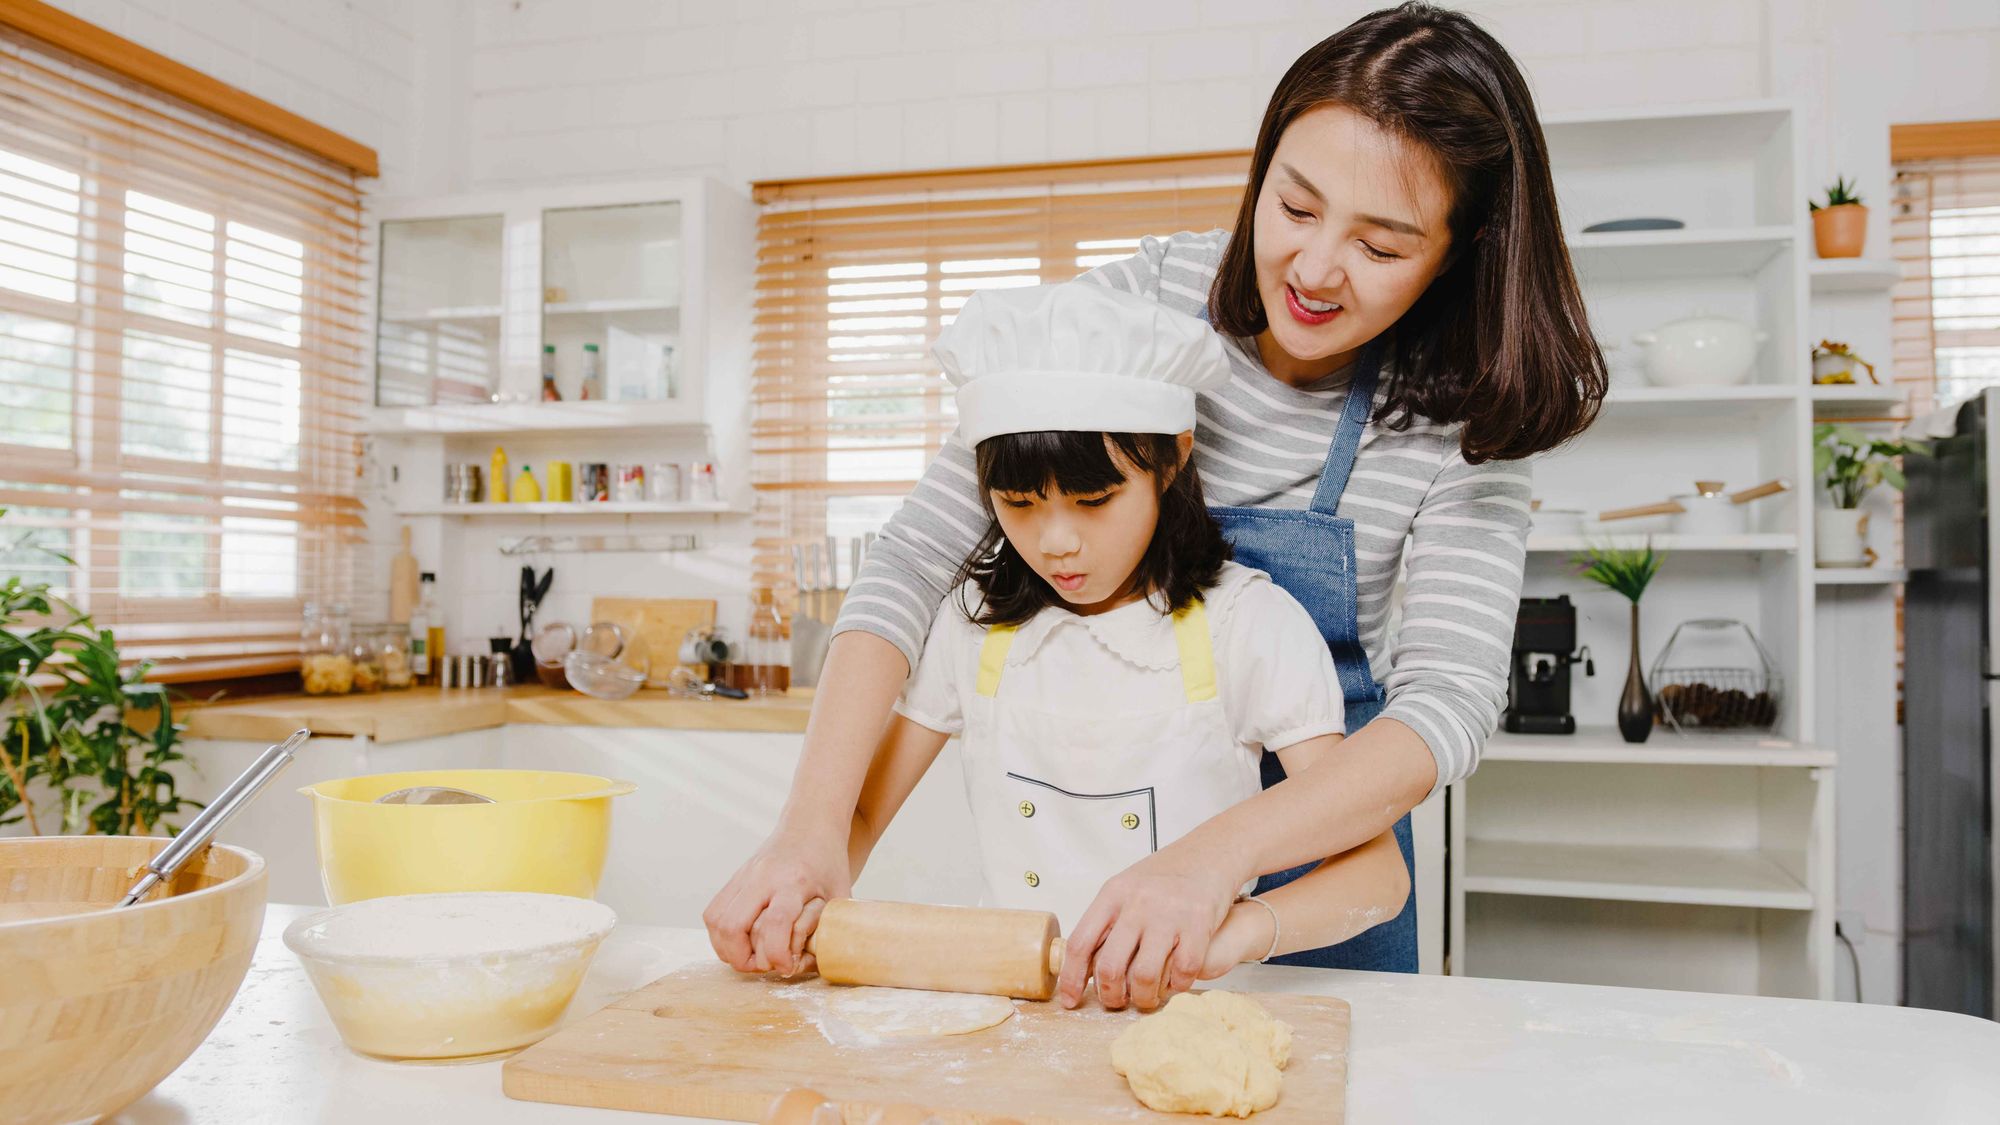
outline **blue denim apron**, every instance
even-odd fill
[[[1352,520],[1335,515],[1373,404],[1378,375],[1379,346],[1371,343],[1357,360],[1341,415],[1311,505],[1304,510],[1245,507],[1211,507],[1240,563],[1265,572],[1309,611],[1332,654],[1343,691],[1347,732],[1356,732],[1380,713],[1386,696],[1373,678],[1358,634],[1355,530]],[[1392,829],[1411,876],[1412,891],[1400,915],[1340,944],[1274,957],[1270,963],[1412,973],[1418,968],[1413,849],[1410,818],[1406,813]],[[1315,867],[1317,862],[1262,877],[1256,889],[1261,893],[1290,882]],[[1277,756],[1268,752],[1262,758],[1262,779],[1265,789],[1285,779]]]

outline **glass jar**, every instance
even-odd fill
[[[335,603],[311,603],[306,608],[301,634],[301,674],[305,693],[316,695],[344,694],[352,690],[354,682],[354,664],[350,646],[349,614],[346,605]]]
[[[356,693],[372,694],[380,691],[383,685],[383,669],[380,653],[381,626],[372,624],[355,628],[348,650],[352,666],[352,690]]]
[[[387,690],[407,690],[415,684],[415,677],[410,656],[406,625],[387,624],[380,627],[376,634],[374,644],[382,674],[382,689]]]
[[[783,619],[770,588],[760,587],[755,590],[747,629],[748,642],[749,684],[742,685],[764,695],[783,693],[789,689],[789,644],[786,638]]]

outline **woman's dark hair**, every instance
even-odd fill
[[[989,528],[960,570],[954,586],[971,579],[985,596],[979,612],[962,605],[970,619],[981,625],[1019,625],[1046,607],[1067,604],[1007,541],[993,512],[991,492],[1086,495],[1103,491],[1128,479],[1119,459],[1163,485],[1159,495],[1160,514],[1154,534],[1133,575],[1135,588],[1161,596],[1173,612],[1184,609],[1215,583],[1231,549],[1204,501],[1198,475],[1190,464],[1182,467],[1175,435],[1063,431],[1041,431],[999,435],[980,442],[975,450],[981,500],[989,516]]]
[[[1417,415],[1444,424],[1464,422],[1460,446],[1466,460],[1517,459],[1555,447],[1581,432],[1594,419],[1608,383],[1604,360],[1591,332],[1560,224],[1546,145],[1528,87],[1505,49],[1467,16],[1414,1],[1368,14],[1301,55],[1276,86],[1257,136],[1248,185],[1209,298],[1210,319],[1218,330],[1237,337],[1254,337],[1267,327],[1254,261],[1254,225],[1258,201],[1280,137],[1294,120],[1318,106],[1341,105],[1431,153],[1451,195],[1449,263],[1389,333],[1385,375],[1387,400],[1377,418],[1400,430]]]

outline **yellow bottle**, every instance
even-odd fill
[[[542,491],[529,466],[524,464],[519,475],[513,482],[510,500],[515,503],[526,503],[539,502],[542,498]]]
[[[572,465],[566,461],[552,462],[548,470],[549,484],[547,491],[547,499],[557,502],[570,502],[573,498],[573,484]]]
[[[504,503],[509,500],[508,471],[508,463],[504,448],[496,445],[492,455],[488,484],[489,500],[495,503]]]

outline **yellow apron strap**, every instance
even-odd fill
[[[1217,690],[1211,638],[1203,603],[1197,599],[1174,616],[1174,628],[1186,698],[1191,703],[1216,699]]]
[[[1018,628],[1010,625],[988,627],[981,647],[976,686],[978,695],[991,698],[996,695],[1005,661]]]

